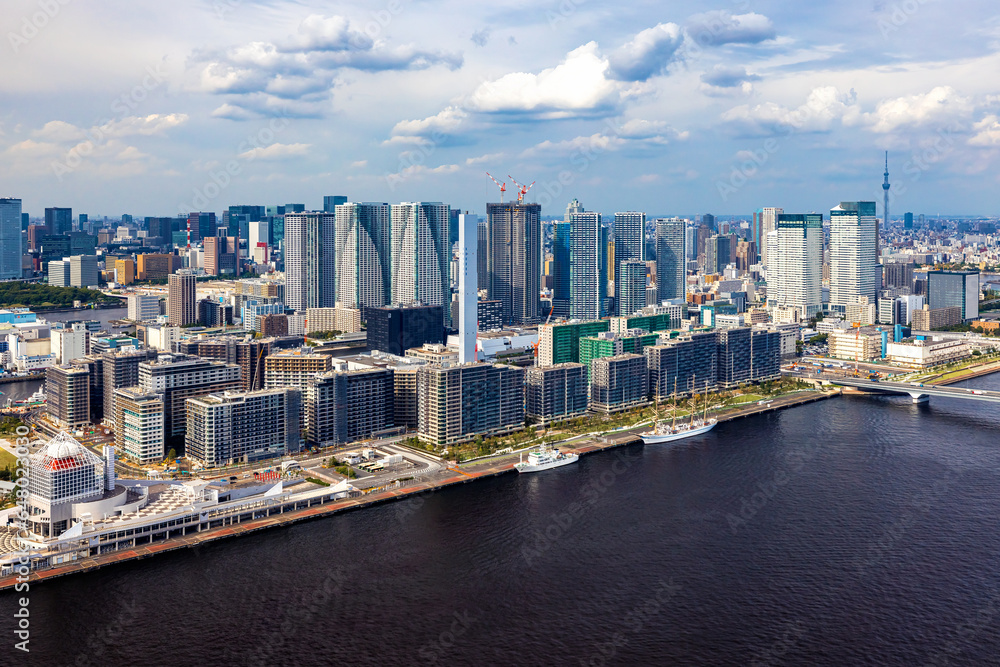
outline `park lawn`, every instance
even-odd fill
[[[17,458],[4,449],[0,449],[0,470],[9,467],[13,475],[16,474],[17,462]]]

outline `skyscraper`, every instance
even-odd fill
[[[574,213],[581,213],[586,211],[578,199],[574,198],[567,206],[564,218],[565,223],[570,221],[570,216]]]
[[[614,280],[617,312],[622,315],[631,314],[622,312],[620,305],[623,300],[621,289],[621,263],[632,260],[645,261],[644,253],[646,214],[642,212],[616,212],[614,222]]]
[[[458,279],[459,287],[459,363],[470,363],[477,360],[476,346],[478,323],[478,301],[477,297],[478,285],[478,216],[466,213],[459,215],[459,274]]]
[[[337,268],[336,287],[336,300],[348,308],[378,307],[390,303],[392,298],[391,283],[390,239],[391,235],[390,208],[387,203],[346,203],[336,207],[335,264]]]
[[[856,303],[859,296],[868,296],[870,304],[876,302],[880,275],[877,257],[877,232],[876,203],[871,202],[843,202],[831,211],[830,262],[830,304],[833,309],[843,313],[847,304]]]
[[[187,224],[190,225],[190,240],[192,243],[200,241],[205,238],[216,236],[217,232],[217,222],[215,212],[191,212],[188,216]]]
[[[904,215],[904,229],[911,230],[913,229],[913,223],[914,221],[912,212],[906,212]]]
[[[646,284],[647,268],[645,262],[636,259],[632,259],[619,263],[619,277],[616,285],[617,299],[617,309],[620,316],[628,316],[645,307],[646,303]]]
[[[443,307],[444,325],[450,325],[451,297],[450,270],[451,248],[449,240],[450,209],[448,204],[421,202],[417,203],[403,203],[391,206],[391,247],[390,254],[391,274],[390,283],[392,304],[409,304],[419,302],[425,305],[439,305]]]
[[[488,289],[489,283],[489,246],[488,227],[485,218],[474,216],[478,219],[477,226],[477,270],[478,280],[477,285],[479,290]]]
[[[569,316],[575,319],[592,320],[607,315],[608,288],[607,261],[607,230],[603,227],[601,214],[594,212],[580,212],[570,214],[570,223],[558,223],[561,229],[560,241],[565,245],[568,230],[569,261],[567,267],[563,251],[556,258],[556,291],[553,296],[569,303]]]
[[[334,213],[311,212],[307,213],[288,213],[284,215],[285,233],[284,239],[285,247],[286,305],[297,312],[305,312],[307,308],[332,307],[336,306],[336,217]]]
[[[335,207],[342,204],[346,204],[348,200],[347,196],[334,195],[332,196],[324,196],[324,202],[323,211],[329,213],[335,213]]]
[[[0,280],[8,280],[22,278],[21,257],[23,253],[21,228],[22,204],[21,199],[5,198],[0,198]]]
[[[182,326],[196,323],[198,314],[196,304],[196,280],[194,275],[190,273],[173,273],[168,276],[168,289],[167,304],[168,324],[175,326]]]
[[[51,207],[45,209],[45,219],[46,233],[52,235],[62,235],[72,231],[72,208],[67,208]]]
[[[539,303],[542,263],[542,249],[540,216],[541,208],[540,204],[514,203],[487,203],[489,299],[501,301],[504,325],[516,325],[533,323],[539,321]]]
[[[657,286],[657,297],[660,302],[667,300],[686,297],[685,242],[685,222],[677,217],[671,219],[660,219],[656,221],[656,248],[657,262],[656,266]]]
[[[979,315],[980,275],[979,270],[963,271],[953,271],[936,270],[928,272],[928,304],[931,309],[938,309],[952,307],[960,307],[962,319],[967,321],[977,319]]]
[[[758,209],[754,214],[754,218],[752,230],[753,236],[752,240],[757,242],[757,247],[761,255],[761,262],[766,265],[767,263],[767,234],[775,230],[778,215],[784,212],[782,208],[776,208],[775,207]]]
[[[774,254],[767,269],[767,294],[769,306],[798,309],[800,319],[808,319],[822,309],[822,264],[823,218],[821,214],[794,215],[780,213],[776,224]]]

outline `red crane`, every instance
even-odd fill
[[[504,194],[506,191],[506,183],[501,183],[496,179],[488,172],[486,172],[488,177],[500,188],[501,197],[500,201],[501,205],[503,202]]]
[[[512,176],[508,175],[508,178],[511,178],[512,182],[518,187],[518,202],[519,204],[523,202],[524,197],[527,193],[533,186],[536,182],[534,180],[529,186],[525,186],[517,182]]]

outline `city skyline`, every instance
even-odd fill
[[[550,215],[582,192],[605,215],[630,207],[659,217],[709,209],[721,215],[748,215],[764,201],[802,212],[825,211],[837,200],[878,200],[888,149],[892,211],[974,216],[992,213],[988,187],[1000,144],[1000,125],[988,76],[999,56],[991,31],[991,6],[983,1],[964,4],[961,28],[944,4],[880,5],[868,10],[824,6],[793,12],[773,1],[749,8],[669,5],[616,7],[613,15],[581,3],[542,3],[526,13],[515,3],[492,4],[487,10],[436,2],[416,12],[402,3],[377,9],[347,4],[334,16],[319,2],[186,2],[169,7],[61,5],[38,26],[36,2],[12,2],[0,63],[9,74],[0,85],[11,106],[0,122],[3,196],[19,197],[33,217],[55,204],[110,217],[127,211],[152,215],[223,208],[230,201],[298,199],[319,210],[323,191],[357,192],[357,200],[444,201],[467,211],[492,198],[484,169],[538,182],[530,196]],[[81,48],[81,35],[114,48]],[[447,16],[449,35],[427,39]],[[416,102],[405,107],[387,102],[401,94]],[[139,38],[153,24],[159,39]]]

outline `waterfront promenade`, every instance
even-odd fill
[[[459,484],[464,484],[513,472],[519,456],[515,453],[458,465],[451,464],[432,479],[414,482],[398,488],[330,502],[305,509],[287,512],[265,518],[255,519],[132,548],[81,559],[74,562],[31,572],[28,577],[29,583],[36,583],[67,575],[87,572],[112,564],[136,560],[187,548],[194,548],[228,538],[246,535],[269,529],[389,502],[402,501]],[[838,396],[839,392],[804,391],[778,397],[764,403],[756,403],[721,414],[717,418],[722,422],[779,410]],[[641,443],[638,433],[647,430],[647,425],[626,430],[572,439],[572,443],[559,445],[561,449],[584,455]],[[11,588],[17,581],[16,576],[0,578],[0,591]]]

